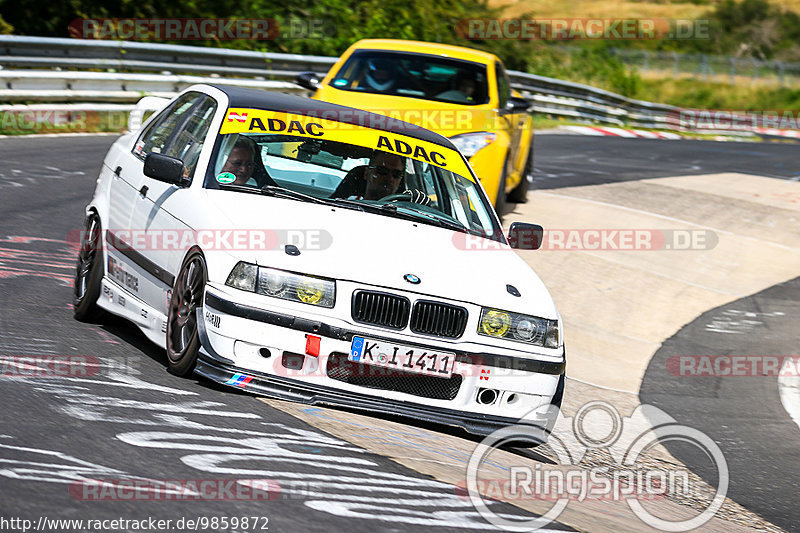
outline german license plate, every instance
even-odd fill
[[[348,358],[351,361],[403,371],[448,378],[452,373],[456,356],[452,353],[435,350],[427,350],[359,337],[354,337],[351,345],[351,349]]]

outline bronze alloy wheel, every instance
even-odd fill
[[[168,313],[166,347],[169,369],[172,373],[181,376],[186,376],[191,374],[195,367],[200,344],[198,334],[197,309],[201,308],[207,276],[206,263],[201,253],[193,253],[185,261],[181,269],[172,292]]]

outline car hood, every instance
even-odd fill
[[[210,208],[219,210],[221,216],[229,220],[231,229],[261,229],[267,232],[268,249],[245,249],[235,254],[242,260],[280,269],[429,295],[555,319],[557,312],[549,292],[534,271],[507,245],[422,223],[365,212],[291,200],[232,192],[209,190],[208,195]],[[295,244],[300,251],[300,255],[289,255],[285,249],[287,244]],[[411,284],[403,278],[408,273],[420,278],[420,284]],[[511,295],[506,285],[513,285],[522,296]]]
[[[322,86],[312,98],[357,108],[402,120],[436,132],[447,137],[469,132],[482,131],[492,131],[497,129],[496,112],[488,105],[470,106],[408,97],[340,90],[329,86]]]

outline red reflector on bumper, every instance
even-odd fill
[[[321,338],[317,336],[310,335],[306,335],[306,343],[305,352],[306,354],[314,357],[318,357],[320,352],[320,346]]]

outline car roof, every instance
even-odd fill
[[[392,39],[364,39],[357,42],[353,45],[353,49],[367,49],[426,54],[482,63],[491,63],[499,59],[493,54],[479,50],[458,46],[419,41]]]
[[[434,143],[458,151],[449,139],[439,134],[416,125],[397,119],[366,111],[303,97],[259,89],[246,88],[222,85],[210,84],[210,86],[222,91],[228,96],[230,108],[251,108],[292,113],[315,117],[320,117],[325,112],[324,118],[344,123],[369,127],[373,129],[395,133]]]

